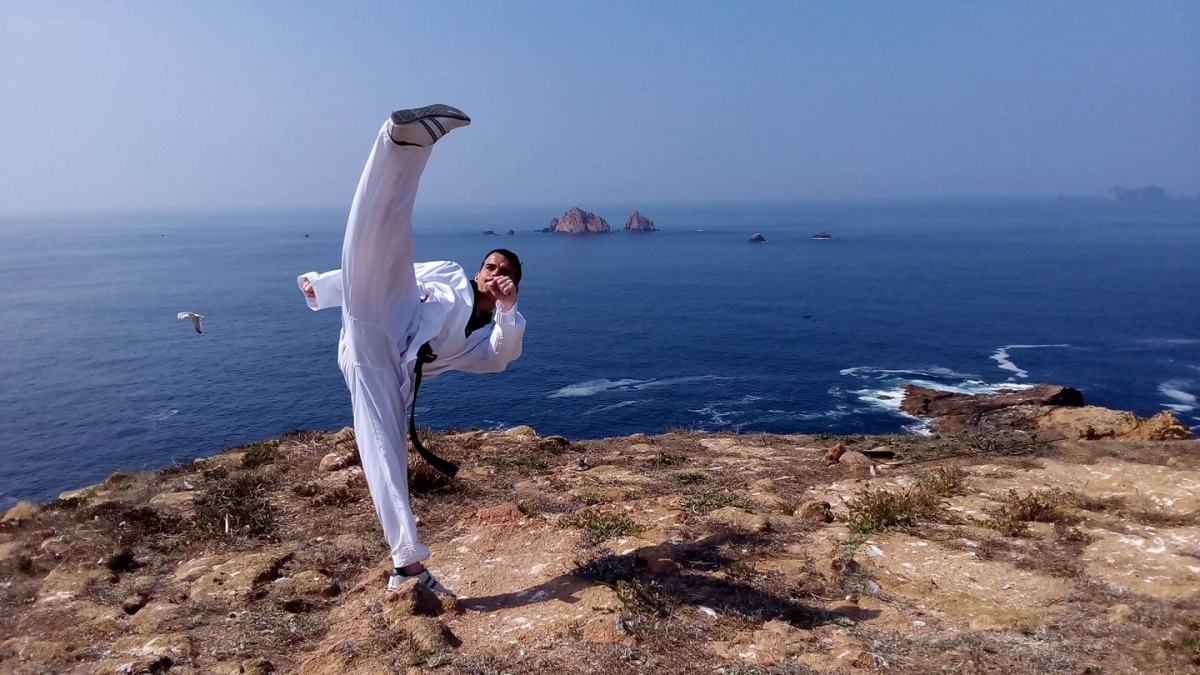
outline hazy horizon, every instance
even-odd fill
[[[421,207],[523,207],[559,204],[593,210],[607,204],[716,204],[1017,198],[1101,198],[1110,187],[1162,186],[1174,198],[1194,199],[1200,185],[1200,2],[817,3],[813,2],[612,2],[417,3],[349,2],[323,12],[286,3],[68,2],[50,4],[17,0],[0,7],[0,79],[10,103],[0,109],[6,137],[0,155],[0,215],[18,217],[346,209],[375,130],[393,107],[449,102],[473,116],[474,123],[440,144],[422,184]]]

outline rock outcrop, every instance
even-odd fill
[[[586,212],[577,207],[573,207],[560,219],[555,219],[551,221],[552,232],[570,234],[603,233],[612,232],[609,224],[601,217],[591,212]]]
[[[633,232],[653,232],[657,230],[653,221],[641,214],[635,210],[630,215],[623,229],[624,231]]]
[[[1170,199],[1167,193],[1162,187],[1152,185],[1136,189],[1129,189],[1118,186],[1110,189],[1107,196],[1109,200],[1118,201],[1164,201]]]
[[[939,433],[951,433],[979,427],[1027,431],[1048,430],[1071,439],[1180,440],[1194,438],[1192,432],[1170,412],[1163,411],[1150,418],[1141,418],[1129,412],[1084,405],[1083,395],[1073,388],[1040,384],[1028,389],[1002,390],[994,394],[974,395],[941,391],[913,385],[903,385],[905,397],[901,405],[903,411],[914,416],[934,418],[929,429]]]
[[[764,236],[760,233],[754,233],[748,241],[751,243],[766,243],[767,241]]]

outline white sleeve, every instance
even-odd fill
[[[315,311],[342,306],[343,297],[342,280],[342,273],[340,269],[323,273],[311,272],[300,275],[297,279],[298,286],[303,290],[303,283],[306,279],[311,285],[316,297],[304,296],[309,308]]]
[[[514,307],[508,311],[495,311],[494,324],[489,340],[481,343],[472,351],[472,358],[454,369],[474,373],[497,373],[503,371],[510,362],[518,358],[522,352],[525,321],[523,317]]]

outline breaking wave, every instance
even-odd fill
[[[547,396],[551,398],[578,397],[584,397],[612,391],[639,391],[651,388],[671,386],[695,382],[728,379],[713,375],[701,375],[647,380],[625,379],[616,380],[598,379],[572,384],[557,390]]]
[[[627,400],[609,405],[602,405],[588,410],[582,413],[584,415],[591,415],[627,407],[638,404],[641,401],[635,400]]]
[[[1167,409],[1180,414],[1189,413],[1196,410],[1198,402],[1197,396],[1185,389],[1193,386],[1194,382],[1190,380],[1174,379],[1159,384],[1158,391],[1163,395],[1175,402],[1164,404]]]
[[[1024,379],[1028,377],[1028,372],[1020,368],[1011,360],[1009,350],[1018,349],[1051,348],[1067,348],[1072,345],[1066,344],[1053,344],[1031,345],[1016,344],[1003,346],[990,356],[991,359],[996,361],[1000,369],[1013,372],[1015,377]]]

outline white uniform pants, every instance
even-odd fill
[[[411,375],[404,366],[404,351],[413,332],[420,301],[414,273],[411,218],[419,180],[431,152],[430,147],[397,146],[389,138],[386,122],[380,131],[359,182],[349,216],[342,254],[343,286],[343,328],[338,360],[351,395],[354,427],[364,473],[395,566],[401,567],[429,558],[429,550],[419,542],[408,493],[406,408],[412,388]]]

